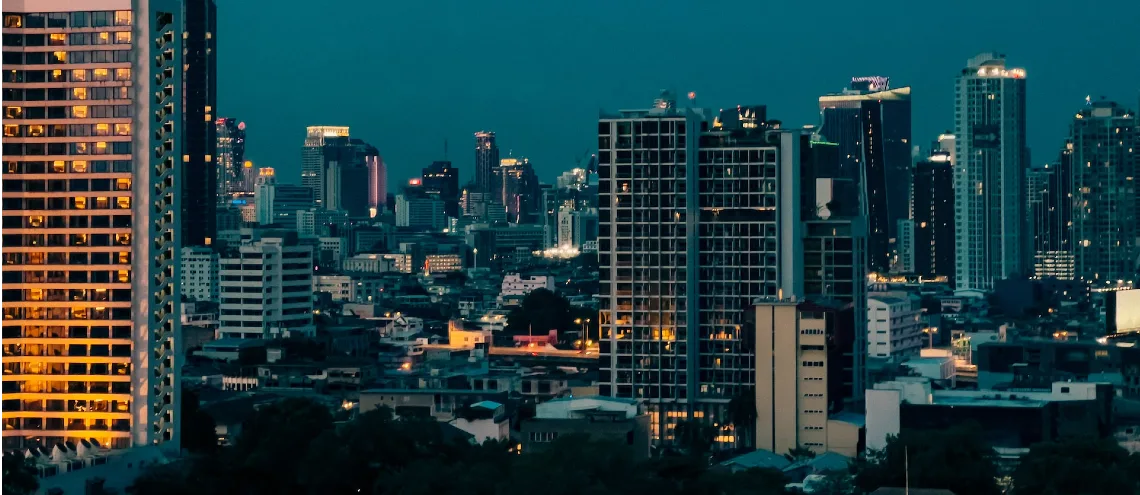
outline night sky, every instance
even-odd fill
[[[449,156],[468,181],[473,171],[473,132],[484,129],[497,131],[502,156],[529,156],[546,183],[594,147],[598,111],[648,107],[661,89],[698,93],[696,105],[717,108],[746,104],[768,104],[770,116],[792,126],[818,123],[817,96],[844,88],[852,76],[889,75],[893,87],[913,86],[913,141],[925,147],[941,131],[952,128],[954,78],[973,54],[999,50],[1011,66],[1026,68],[1028,83],[1028,137],[1034,164],[1055,160],[1070,120],[1087,95],[1104,96],[1135,110],[1140,90],[1140,2],[1133,0],[922,0],[837,1],[527,0],[442,1],[350,0],[332,2],[218,0],[218,115],[247,122],[246,156],[258,166],[273,166],[285,182],[299,182],[300,150],[307,125],[349,125],[353,136],[377,145],[389,168],[389,183],[397,185],[443,154],[444,139],[449,140]]]

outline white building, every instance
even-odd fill
[[[255,221],[261,225],[266,225],[274,223],[275,219],[274,212],[274,205],[276,189],[276,183],[275,172],[273,168],[263,167],[258,170],[258,176],[254,185]]]
[[[890,358],[898,360],[910,356],[918,356],[923,345],[923,337],[921,315],[921,305],[919,299],[904,292],[880,292],[868,294],[868,355],[877,358]]]
[[[483,401],[470,405],[468,411],[458,413],[451,423],[458,428],[474,436],[474,441],[481,444],[489,440],[504,441],[509,438],[509,417],[503,404],[491,401]]]
[[[572,247],[580,250],[584,243],[597,240],[598,212],[596,208],[590,208],[582,210],[575,210],[564,205],[558,214],[557,245],[561,247]]]
[[[184,300],[203,301],[217,301],[219,294],[219,257],[215,251],[207,247],[183,247],[181,251],[180,266],[181,270],[180,279],[181,285],[180,290]]]
[[[324,292],[331,294],[332,301],[337,302],[351,302],[355,301],[355,296],[354,292],[355,284],[351,276],[347,275],[334,274],[330,275],[313,275],[312,288],[313,293]]]
[[[341,266],[343,271],[347,272],[364,273],[382,273],[396,271],[396,259],[387,256],[397,256],[395,255],[369,254],[360,254],[344,259]],[[397,255],[400,256],[411,256],[409,255]]]
[[[247,242],[222,255],[220,261],[220,284],[221,288],[219,338],[268,338],[286,332],[297,332],[308,334],[313,332],[313,306],[312,293],[313,261],[312,248],[281,238],[264,238],[258,241]]]
[[[1028,154],[1025,137],[1026,121],[1026,74],[1023,68],[1007,68],[1003,54],[983,53],[971,59],[957,80],[956,102],[955,151],[953,155],[956,235],[956,291],[975,298],[992,289],[994,282],[1016,274],[1027,275],[1028,227],[1024,183]]]
[[[537,289],[541,288],[554,291],[555,287],[553,278],[546,275],[534,275],[524,278],[518,273],[506,274],[501,285],[500,298],[504,298],[512,296],[522,297]]]

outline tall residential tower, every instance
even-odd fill
[[[993,288],[994,282],[1015,275],[1028,275],[1028,222],[1025,214],[1024,181],[1028,151],[1026,147],[1026,72],[1019,68],[1008,68],[1003,55],[983,52],[970,60],[957,78],[954,179],[956,239],[956,290],[965,295],[979,296]]]
[[[4,3],[3,278],[3,442],[5,451],[94,439],[107,448],[165,444],[177,452],[179,439],[180,329],[180,219],[183,88],[183,5],[177,0],[96,0],[61,2],[11,0]]]
[[[183,33],[184,55],[183,63],[184,113],[181,127],[184,162],[181,167],[182,196],[181,221],[182,244],[187,246],[208,245],[216,235],[216,192],[218,177],[215,162],[217,142],[215,121],[217,48],[216,7],[214,0],[184,0],[185,24]]]

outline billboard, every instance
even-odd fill
[[[978,125],[973,127],[972,144],[975,148],[992,149],[997,149],[1000,145],[1000,127],[996,125]]]
[[[1128,289],[1108,293],[1106,308],[1106,319],[1109,334],[1132,332],[1140,331],[1140,289]]]

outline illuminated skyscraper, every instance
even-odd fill
[[[91,0],[80,2],[14,1],[4,3],[4,76],[3,313],[4,323],[3,438],[4,450],[93,439],[108,447],[165,444],[178,452],[181,350],[179,268],[181,164],[183,6],[174,0]],[[96,52],[83,45],[103,45]]]
[[[499,151],[495,139],[495,133],[492,131],[481,131],[475,133],[476,146],[475,149],[475,186],[477,191],[482,192],[491,192],[492,186],[492,169],[500,164]]]
[[[898,221],[909,217],[911,148],[911,107],[909,87],[890,89],[888,78],[882,77],[853,78],[850,88],[840,93],[820,97],[821,127],[819,131],[824,140],[838,144],[840,161],[834,178],[852,180],[858,185],[868,228],[868,270],[884,273],[889,269],[892,251],[891,240],[895,238]]]
[[[1003,54],[983,53],[971,58],[957,79],[954,178],[956,240],[956,290],[965,295],[980,296],[983,292],[992,290],[994,282],[1015,275],[1028,275],[1029,241],[1024,194],[1028,151],[1026,147],[1026,82],[1024,69],[1007,68]]]
[[[1091,102],[1077,113],[1071,125],[1070,140],[1072,144],[1072,214],[1074,261],[1076,277],[1099,287],[1114,286],[1122,281],[1127,284],[1137,282],[1138,249],[1136,243],[1140,229],[1140,214],[1137,210],[1137,174],[1139,170],[1138,129],[1132,112],[1111,101]]]
[[[346,139],[349,135],[349,128],[341,126],[311,126],[307,128],[307,133],[302,152],[301,186],[310,187],[314,192],[315,202],[318,207],[325,208],[327,189],[327,178],[326,141],[333,142],[332,138],[341,137]]]
[[[507,158],[500,160],[500,165],[494,168],[492,175],[494,182],[491,187],[496,198],[504,207],[507,220],[511,223],[530,223],[536,220],[540,208],[541,194],[539,181],[528,159]]]
[[[243,192],[242,181],[243,183],[242,168],[245,162],[245,123],[232,118],[220,118],[215,122],[217,143],[216,148],[217,157],[216,161],[217,191],[218,204],[227,204],[232,193]]]
[[[953,169],[949,153],[944,151],[934,151],[926,160],[920,161],[915,165],[912,203],[913,245],[914,273],[926,278],[945,276],[949,282],[953,283],[955,276],[955,237],[954,214]]]
[[[181,129],[184,162],[181,166],[182,197],[181,216],[182,244],[188,246],[206,245],[216,236],[216,192],[218,177],[215,162],[217,139],[214,118],[216,103],[216,62],[217,56],[216,33],[216,6],[214,0],[184,0],[185,23],[184,36],[185,53],[183,62],[184,114]]]

